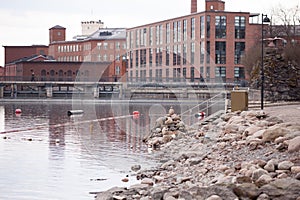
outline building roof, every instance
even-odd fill
[[[54,61],[53,57],[44,55],[31,55],[33,56],[24,57],[11,62],[6,64],[6,65],[15,64],[21,62],[30,62],[40,58],[44,59],[44,61]]]
[[[126,29],[124,28],[101,28],[86,38],[89,40],[103,40],[120,39],[126,39]]]
[[[66,29],[66,28],[59,25],[57,25],[53,27],[48,30],[55,29]]]
[[[25,46],[21,45],[23,46],[17,46],[19,45],[13,46],[3,45],[4,48],[40,48],[49,47],[46,45],[30,45],[32,46],[28,45],[30,46]]]

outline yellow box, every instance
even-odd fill
[[[242,90],[233,90],[231,93],[231,111],[236,111],[241,110],[239,111],[244,111],[248,110],[248,91]]]

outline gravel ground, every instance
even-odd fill
[[[275,106],[265,107],[265,112],[266,112],[271,116],[277,116],[283,120],[285,122],[300,122],[300,101],[298,104],[290,105],[285,105]]]

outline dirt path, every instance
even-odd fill
[[[300,123],[300,101],[299,104],[295,105],[289,105],[275,106],[265,107],[265,112],[272,116],[277,116],[279,117],[286,122],[295,122]]]

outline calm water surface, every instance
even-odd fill
[[[153,160],[152,155],[147,152],[146,146],[142,143],[142,138],[158,115],[165,114],[169,106],[153,105],[104,104],[88,103],[71,103],[40,102],[38,103],[0,103],[0,199],[11,200],[45,200],[77,200],[93,199],[91,192],[103,191],[115,186],[128,186],[137,183],[130,169],[132,165],[141,164],[142,168],[155,166],[157,161]],[[84,114],[73,116],[67,116],[67,110],[82,110]],[[133,119],[130,115],[137,109],[141,114],[140,119]],[[121,180],[129,174],[129,182],[124,184]],[[16,109],[22,109],[22,115],[15,114]]]

